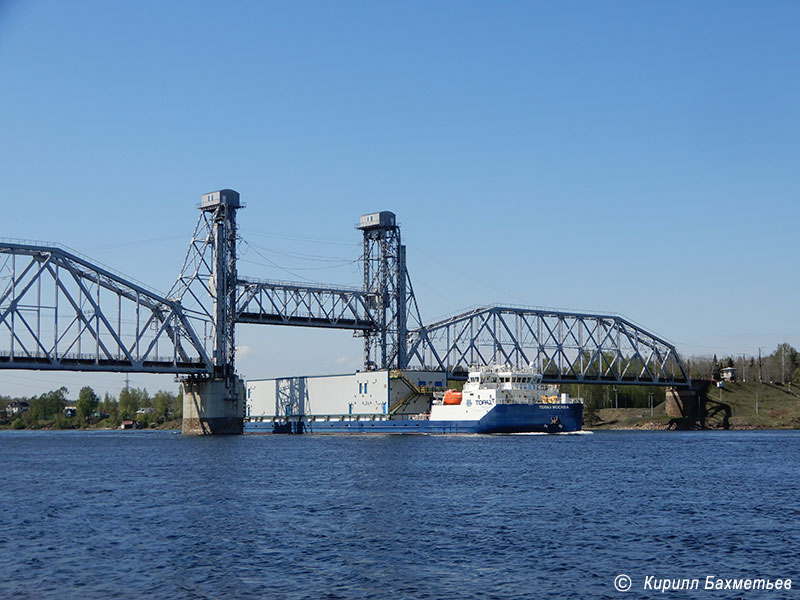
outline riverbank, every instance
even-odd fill
[[[706,408],[706,429],[724,429],[726,421],[729,429],[742,430],[767,429],[800,429],[800,395],[797,388],[768,383],[749,382],[745,383],[727,383],[721,388],[710,388],[707,395]],[[692,427],[666,414],[663,402],[652,409],[646,408],[619,408],[587,409],[585,415],[585,429],[594,430],[630,429],[635,430],[663,430]]]
[[[27,429],[30,430],[73,430],[96,431],[110,431],[122,429],[119,425],[109,425],[107,420],[81,427],[74,425],[73,423],[61,421],[60,422],[43,420],[34,427],[16,427],[11,423],[7,423],[0,425],[0,431],[5,430]],[[159,424],[152,424],[138,429],[142,430],[181,430],[182,426],[182,419],[171,419]]]

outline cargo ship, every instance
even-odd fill
[[[447,389],[445,374],[437,372],[405,371],[372,371],[350,375],[283,378],[248,382],[245,433],[428,434],[565,433],[578,431],[582,428],[583,402],[542,383],[542,374],[531,368],[513,368],[503,365],[471,367],[461,391]]]

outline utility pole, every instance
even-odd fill
[[[782,352],[782,367],[781,374],[782,372],[781,382],[782,384],[786,382],[785,371],[785,344],[782,344],[781,348]]]
[[[743,352],[742,357],[742,382],[746,384],[746,368],[745,355]]]

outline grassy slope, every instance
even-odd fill
[[[707,410],[710,415],[706,425],[711,428],[721,428],[724,410],[719,404],[730,407],[731,414],[730,425],[731,429],[800,429],[800,390],[794,385],[791,390],[785,385],[749,383],[728,383],[721,389],[715,387],[709,388]],[[652,418],[649,409],[603,409],[587,414],[586,427],[600,429],[611,428],[660,429],[666,427],[670,420],[665,414],[664,405],[655,406]],[[758,394],[758,414],[756,414],[756,394]],[[592,416],[596,416],[596,422],[592,422]],[[713,414],[719,407],[723,409]]]

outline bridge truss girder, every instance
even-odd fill
[[[0,242],[0,368],[167,373],[198,375],[207,373],[211,367],[210,359],[191,327],[179,303],[167,300],[155,292],[58,247],[5,242]]]
[[[629,385],[686,386],[691,384],[687,368],[683,364],[674,346],[619,316],[496,306],[475,309],[422,327],[409,333],[409,352],[411,367],[434,368],[451,372],[458,367],[466,369],[473,364],[505,363],[518,367],[532,365],[542,372],[546,383],[562,384],[573,383]]]
[[[295,283],[272,281],[240,280],[237,285],[236,322],[241,323],[262,324],[347,329],[357,331],[371,331],[376,329],[376,324],[368,308],[372,295],[361,290],[341,287],[326,287]]]

